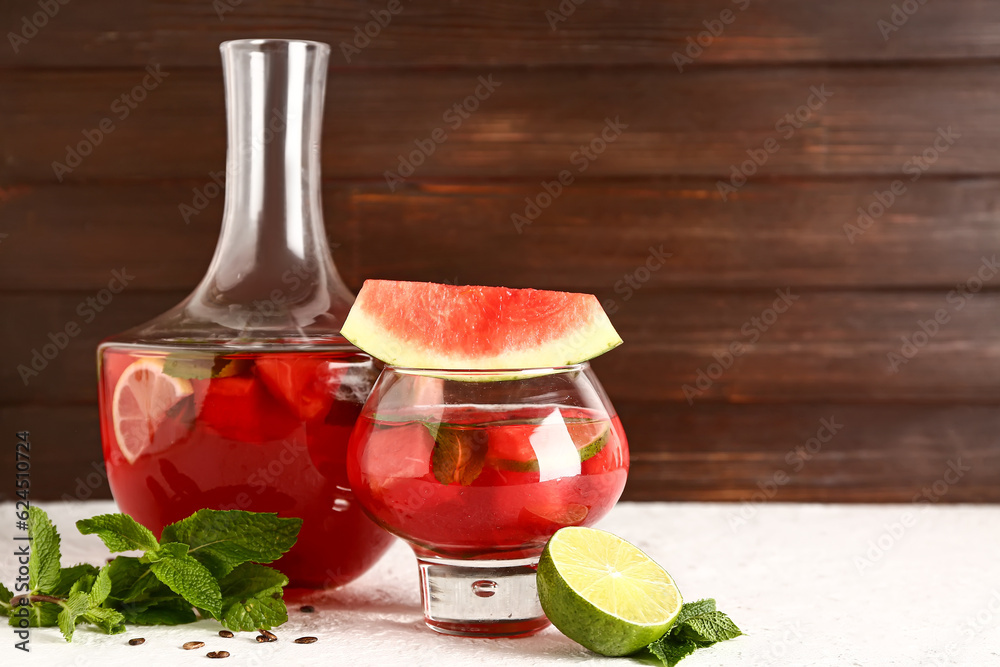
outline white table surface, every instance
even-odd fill
[[[772,503],[757,505],[682,503],[620,503],[599,527],[617,533],[644,549],[672,574],[687,600],[713,596],[747,634],[696,653],[681,663],[683,667],[746,665],[843,666],[1000,665],[1000,506],[818,505]],[[307,615],[290,604],[290,621],[276,631],[281,641],[256,645],[250,632],[229,640],[218,638],[219,625],[211,620],[178,627],[133,627],[124,635],[106,636],[79,625],[73,643],[66,643],[55,628],[33,629],[30,655],[14,649],[13,631],[0,627],[0,665],[39,664],[82,667],[129,664],[143,666],[200,664],[208,650],[228,650],[232,656],[222,665],[394,665],[447,667],[451,665],[641,665],[629,658],[602,659],[550,628],[530,638],[501,640],[466,639],[437,635],[422,624],[414,556],[399,542],[369,573],[342,589],[317,594],[309,601],[318,611]],[[61,531],[64,566],[85,561],[100,565],[107,553],[97,536],[79,536],[73,524],[77,519],[116,510],[111,502],[41,503]],[[14,506],[0,503],[0,544],[13,546]],[[0,578],[10,588],[15,570],[11,548],[2,548]],[[192,640],[206,641],[205,649],[186,652],[179,645]],[[314,645],[296,645],[289,640],[306,634],[320,638]],[[143,646],[128,646],[128,638],[145,637]],[[748,520],[736,523],[742,509]]]

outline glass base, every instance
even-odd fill
[[[510,560],[481,560],[427,559],[418,557],[425,622],[431,629],[444,634],[475,637],[519,637],[533,634],[550,625],[539,604],[536,584],[537,558]]]

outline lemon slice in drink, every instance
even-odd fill
[[[566,527],[556,532],[547,544],[540,559],[537,574],[538,593],[542,608],[553,625],[570,638],[595,652],[609,656],[627,655],[639,650],[659,638],[670,629],[684,604],[681,595],[670,575],[643,552],[625,540],[604,531],[581,527]]]
[[[140,359],[127,366],[116,384],[112,401],[112,418],[115,434],[120,450],[128,462],[132,463],[152,445],[155,431],[173,405],[193,391],[192,386],[188,380],[170,376],[163,372],[164,362],[160,359]]]

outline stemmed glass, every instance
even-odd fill
[[[372,519],[409,543],[417,556],[425,621],[432,629],[446,634],[486,637],[526,636],[549,625],[538,602],[535,575],[538,559],[549,536],[564,526],[590,526],[610,511],[624,488],[629,462],[627,443],[619,418],[588,363],[561,367],[506,370],[437,370],[387,367],[383,370],[354,427],[348,451],[348,473],[354,494]]]

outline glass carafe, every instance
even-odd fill
[[[378,373],[377,363],[338,334],[353,300],[332,262],[321,211],[320,136],[329,45],[314,42],[278,40],[241,40],[222,43],[228,125],[226,200],[221,236],[207,274],[188,298],[156,319],[102,342],[98,351],[103,449],[111,489],[119,507],[158,534],[164,526],[203,508],[272,512],[304,519],[298,542],[276,565],[289,577],[291,586],[315,588],[342,584],[360,575],[382,555],[392,538],[365,516],[350,490],[344,461],[350,432]]]

